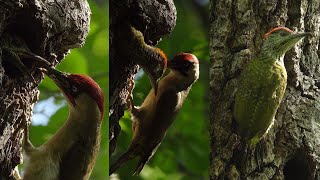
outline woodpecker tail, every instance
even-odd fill
[[[142,170],[145,164],[148,162],[149,158],[147,157],[148,158],[141,157],[140,160],[137,165],[135,169],[133,174],[134,176],[139,175],[139,174]]]
[[[123,154],[123,155],[119,157],[119,159],[112,165],[111,166],[109,170],[109,175],[113,174],[116,171],[125,163],[130,160],[136,157],[139,151],[139,150],[138,146],[133,146],[135,147],[129,147],[128,151]]]

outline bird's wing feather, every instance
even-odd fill
[[[264,83],[265,87],[263,89],[263,95],[261,98],[262,103],[259,104],[256,109],[256,114],[253,118],[252,120],[256,122],[253,128],[254,130],[255,128],[255,134],[258,136],[262,136],[268,129],[273,123],[272,122],[283,97],[286,87],[286,80],[287,82],[286,74],[285,70],[276,64],[273,66],[271,71],[270,76],[266,77],[268,78]]]
[[[258,69],[259,64],[255,63],[254,59],[244,70],[241,75],[239,83],[239,87],[236,93],[235,100],[235,106],[234,111],[235,119],[238,123],[240,127],[240,133],[244,135],[245,137],[250,136],[252,136],[252,132],[245,131],[248,129],[251,129],[251,120],[255,110],[256,106],[256,105],[259,101],[262,86],[261,79],[261,73],[260,75]]]
[[[77,179],[84,179],[89,178],[89,174],[90,175],[94,165],[99,149],[99,143],[100,139],[99,136],[94,138],[90,138],[82,136],[83,137],[80,136],[73,144],[65,154],[61,157],[59,178],[62,179],[76,180]],[[90,153],[86,152],[90,150]]]
[[[179,109],[179,107],[177,107],[178,102],[180,98],[180,94],[178,94],[174,88],[168,88],[167,90],[161,93],[156,104],[155,111],[152,123],[147,126],[151,128],[153,132],[151,133],[157,135],[159,134],[156,132],[167,132],[163,129],[167,129],[172,123]]]
[[[240,125],[240,129],[245,129],[245,136],[250,139],[256,136],[261,137],[265,133],[269,127],[275,115],[277,109],[280,103],[284,93],[286,85],[286,73],[284,69],[278,66],[272,66],[272,69],[269,71],[257,71],[257,68],[264,68],[263,65],[258,63],[251,63],[246,70],[253,71],[250,73],[245,73],[246,77],[242,77],[247,81],[245,83],[240,81],[241,82],[240,87],[236,95],[235,114],[236,120]],[[251,73],[256,72],[258,73]]]
[[[147,128],[142,128],[147,130],[149,132],[144,132],[145,142],[141,143],[141,144],[145,145],[143,155],[140,155],[140,159],[138,163],[134,172],[134,176],[140,173],[144,166],[153,155],[156,151],[165,135],[167,129],[172,123],[179,108],[177,106],[179,99],[179,95],[174,88],[169,88],[159,94],[156,105],[155,110],[154,116],[148,118],[153,118],[152,121],[143,121],[150,124],[144,124]],[[167,114],[172,114],[172,116],[168,116]],[[167,123],[162,123],[165,121]]]

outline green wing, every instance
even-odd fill
[[[234,115],[237,122],[239,124],[240,132],[247,139],[252,140],[254,144],[258,142],[272,124],[274,116],[281,101],[285,92],[287,76],[285,68],[278,63],[268,64],[268,62],[256,60],[253,60],[241,74],[239,87],[236,94],[235,101]]]

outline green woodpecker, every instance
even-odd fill
[[[99,150],[100,142],[100,131],[104,110],[104,97],[102,91],[97,83],[92,79],[86,75],[70,74],[60,72],[52,68],[46,68],[45,73],[53,80],[63,93],[69,105],[69,116],[61,128],[44,144],[37,148],[33,147],[29,140],[27,128],[26,127],[25,136],[24,149],[27,159],[23,177],[24,180],[88,180],[94,165]]]
[[[122,44],[126,44],[126,52],[128,52],[131,59],[136,63],[143,68],[144,71],[148,76],[150,80],[151,84],[155,91],[154,91],[157,95],[157,91],[158,83],[160,79],[163,75],[166,70],[167,64],[167,58],[164,52],[160,49],[149,45],[145,43],[143,34],[132,26],[128,25],[128,28],[125,30],[127,34],[122,38],[124,42],[122,42]]]
[[[133,122],[132,128],[133,132],[133,138],[128,149],[111,167],[109,171],[110,174],[114,173],[117,169],[129,160],[139,156],[140,160],[133,174],[139,174],[147,162],[153,155],[159,146],[168,129],[173,122],[176,115],[182,106],[193,84],[199,77],[199,64],[198,59],[194,55],[187,53],[180,53],[174,57],[171,61],[168,62],[168,68],[172,71],[166,76],[160,80],[159,85],[158,93],[156,96],[153,88],[151,90],[140,107],[134,107],[132,104],[132,99],[129,99],[129,106],[132,112]]]
[[[249,141],[250,147],[254,147],[273,125],[275,115],[285,93],[287,81],[287,73],[283,61],[285,53],[292,48],[292,47],[309,33],[296,33],[285,27],[278,27],[265,34],[264,41],[261,51],[257,56],[257,57],[251,60],[240,76],[239,81],[239,86],[235,96],[234,116],[236,121],[238,124],[241,136]]]

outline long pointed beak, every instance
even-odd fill
[[[152,88],[154,89],[155,95],[157,95],[158,89],[158,83],[159,79],[155,79],[157,78],[154,76],[150,76],[152,75],[147,74],[149,78]]]
[[[309,32],[303,32],[305,33],[300,33],[292,34],[291,37],[296,38],[301,38],[311,35],[313,35]]]
[[[31,52],[22,50],[16,50],[16,52],[22,55],[22,56],[36,60],[39,64],[41,66],[45,68],[48,68],[53,66],[45,59],[40,56],[37,55]]]
[[[174,69],[176,65],[175,65],[174,61],[170,60],[169,62],[168,60],[167,67],[169,69]]]
[[[45,68],[44,73],[56,83],[59,87],[63,89],[67,89],[69,88],[69,84],[67,80],[68,73],[64,73],[55,69],[51,67],[49,68]]]
[[[150,81],[152,88],[154,89],[155,95],[157,95],[158,89],[158,82],[159,82],[161,77],[162,77],[164,73],[163,71],[161,75],[159,74],[156,73],[158,72],[151,72],[147,70],[149,69],[144,69],[144,70]]]
[[[311,35],[311,33],[307,32],[303,33],[297,33],[289,35],[283,39],[282,44],[281,42],[281,47],[282,45],[284,49],[283,49],[285,52],[292,48],[292,47],[296,45],[295,44],[305,37],[309,35]]]
[[[294,43],[293,44],[293,45],[305,37],[311,35],[311,33],[307,32],[303,32],[305,33],[299,33],[291,34],[291,35],[287,37],[287,41],[290,42]]]

